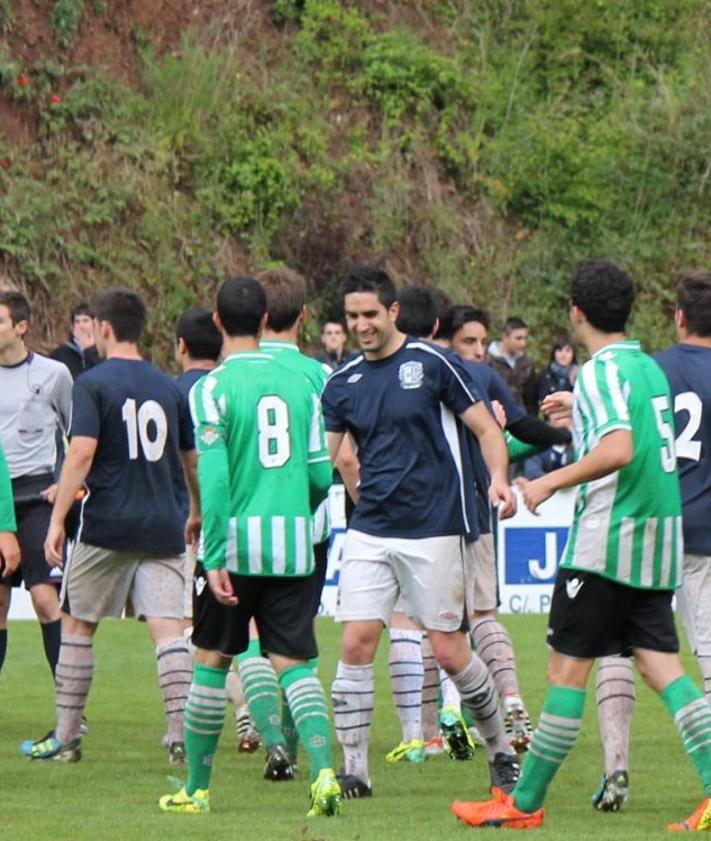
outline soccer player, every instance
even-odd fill
[[[356,338],[362,352],[331,375],[322,398],[331,457],[337,453],[346,432],[354,439],[360,464],[358,500],[345,539],[336,618],[344,625],[340,660],[332,690],[337,735],[344,749],[345,769],[340,778],[345,797],[364,797],[373,794],[366,761],[373,706],[373,661],[383,626],[387,626],[400,593],[411,619],[427,631],[438,663],[452,676],[465,705],[470,707],[486,742],[493,781],[510,786],[518,774],[518,763],[507,741],[497,707],[496,691],[485,665],[472,651],[461,628],[470,566],[463,551],[464,538],[477,526],[469,520],[457,418],[478,437],[491,478],[490,499],[509,517],[516,507],[506,479],[506,446],[498,426],[470,386],[469,378],[458,362],[424,341],[410,340],[395,327],[399,309],[394,284],[386,272],[371,266],[351,267],[342,286],[349,330]]]
[[[263,271],[256,276],[266,295],[267,317],[261,336],[260,347],[296,376],[305,377],[312,386],[314,400],[318,401],[331,370],[327,365],[301,353],[297,344],[299,331],[306,317],[306,280],[289,267]],[[288,704],[283,702],[280,727],[278,706],[279,694],[278,678],[268,658],[263,656],[258,635],[253,625],[249,648],[237,658],[240,678],[251,716],[262,738],[267,754],[264,777],[273,781],[292,779],[297,756],[298,736]],[[312,531],[314,562],[312,609],[314,617],[318,614],[327,565],[328,536],[330,531],[327,512],[327,499],[319,505],[313,520]],[[314,658],[310,665],[316,670],[317,662]]]
[[[44,739],[23,742],[22,750],[30,759],[80,760],[80,725],[93,674],[93,637],[101,618],[121,616],[129,595],[137,617],[145,619],[156,646],[157,667],[168,726],[168,744],[171,762],[183,762],[183,710],[191,673],[191,657],[182,633],[184,525],[177,498],[182,454],[188,477],[194,472],[194,458],[180,394],[174,382],[141,358],[137,345],[146,321],[146,307],[133,290],[117,288],[100,293],[93,302],[97,345],[106,361],[79,376],[74,387],[71,441],[63,467],[45,545],[46,560],[53,566],[62,565],[65,537],[65,519],[79,489],[86,483],[78,539],[67,561],[62,588],[62,642],[56,676],[56,730]]]
[[[14,508],[11,482],[4,454],[0,446],[0,573],[3,578],[12,574],[19,567],[20,557],[20,551],[16,536],[16,521]],[[0,659],[4,658],[4,650],[6,643],[6,636],[0,636]]]
[[[331,466],[326,449],[321,415],[310,381],[259,348],[259,336],[266,319],[266,297],[261,285],[252,278],[230,278],[222,284],[218,293],[215,320],[224,335],[224,364],[198,382],[190,394],[199,456],[198,467],[202,513],[201,557],[209,582],[196,601],[193,641],[196,651],[196,663],[186,711],[186,742],[189,770],[188,783],[176,793],[160,798],[161,810],[182,813],[209,812],[209,783],[213,761],[223,723],[226,703],[225,682],[232,658],[248,648],[250,618],[255,617],[262,650],[268,652],[312,766],[311,815],[334,815],[340,808],[340,789],[332,769],[330,727],[323,689],[308,663],[317,653],[313,624],[313,559],[310,516],[327,494],[331,481]]]
[[[708,521],[711,508],[711,334],[711,273],[683,273],[678,280],[675,321],[679,344],[654,356],[670,383],[673,398],[677,456],[681,485],[684,550],[682,586],[677,595],[679,611],[703,678],[706,701],[711,703],[711,529]],[[629,787],[629,736],[635,698],[632,664],[629,658],[612,657],[601,660],[596,693],[600,727],[605,757],[605,771],[600,788],[593,797],[593,805],[601,811],[617,811],[627,798]],[[686,821],[690,828],[697,826],[703,814]]]
[[[54,676],[61,640],[59,599],[56,586],[52,583],[50,566],[46,563],[42,543],[48,527],[55,489],[54,472],[57,460],[57,437],[55,433],[58,426],[65,432],[69,427],[71,416],[72,378],[65,365],[28,350],[25,342],[30,327],[31,311],[28,301],[20,292],[0,290],[0,444],[4,450],[12,482],[17,528],[17,539],[21,548],[20,566],[12,575],[0,579],[0,668],[2,668],[7,642],[7,619],[11,598],[11,588],[25,584],[41,626],[45,655]]]
[[[658,364],[642,353],[638,342],[627,340],[624,329],[635,297],[631,278],[613,264],[601,261],[579,264],[573,275],[571,287],[571,318],[575,333],[593,356],[582,368],[574,390],[575,445],[578,461],[529,483],[522,493],[531,512],[561,488],[580,485],[574,519],[554,590],[548,629],[549,658],[548,669],[549,687],[543,711],[517,785],[510,795],[494,790],[494,799],[483,803],[452,803],[452,813],[472,826],[536,827],[543,824],[543,805],[550,782],[572,748],[581,728],[587,680],[595,657],[631,650],[646,682],[659,693],[675,723],[703,783],[706,795],[711,794],[711,710],[680,664],[672,606],[673,590],[681,583],[681,504],[672,430],[673,406],[667,382]],[[708,796],[700,810],[709,810]],[[684,824],[674,824],[669,828],[683,830]]]

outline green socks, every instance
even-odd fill
[[[279,680],[285,695],[299,737],[309,756],[312,780],[316,778],[323,768],[333,768],[331,729],[324,692],[322,687],[312,668],[305,663],[287,668],[280,676]]]
[[[226,705],[226,685],[227,670],[214,668],[195,662],[192,682],[185,708],[185,741],[188,760],[188,779],[185,790],[190,795],[199,789],[208,789],[213,762],[224,720]]]
[[[585,690],[554,686],[549,688],[539,723],[522,768],[521,776],[514,790],[513,795],[517,808],[525,812],[534,812],[543,805],[547,789],[554,776],[571,750],[580,731],[585,702]]]
[[[260,640],[251,640],[248,649],[237,658],[239,674],[244,694],[251,716],[267,750],[275,744],[285,745],[285,739],[280,726],[279,699],[279,686],[276,674],[269,660],[261,655]]]
[[[682,738],[686,750],[702,780],[705,796],[711,796],[711,709],[700,691],[686,674],[667,685],[661,693],[661,699],[672,716]]]

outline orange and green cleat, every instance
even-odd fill
[[[705,798],[692,815],[680,822],[670,824],[667,828],[672,831],[681,832],[694,832],[711,831],[711,798]]]
[[[493,800],[481,802],[463,802],[455,801],[450,807],[452,812],[457,818],[474,827],[493,827],[519,829],[537,828],[543,826],[544,812],[542,807],[532,813],[522,812],[515,805],[513,795],[508,795],[499,788],[492,788]]]

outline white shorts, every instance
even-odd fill
[[[690,646],[695,655],[711,656],[711,556],[704,556],[685,553],[683,570],[682,587],[676,592],[678,611],[688,636]]]
[[[387,626],[399,596],[403,610],[415,623],[424,628],[452,632],[461,627],[465,612],[465,598],[471,587],[471,559],[463,550],[464,540],[459,536],[447,536],[417,539],[383,538],[348,529],[345,537],[336,611],[336,621],[378,620]]]
[[[60,598],[61,608],[75,618],[95,624],[105,617],[120,617],[130,596],[136,618],[150,617],[178,619],[183,618],[184,574],[185,562],[182,555],[166,557],[142,554],[131,551],[117,551],[76,542],[67,561]]]
[[[494,537],[491,532],[480,536],[475,542],[465,544],[465,551],[471,554],[471,561],[473,572],[473,584],[471,592],[467,594],[467,603],[470,610],[479,611],[489,611],[494,610],[499,606],[498,593],[496,557]]]

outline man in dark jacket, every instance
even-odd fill
[[[81,303],[72,310],[71,317],[72,328],[68,340],[50,353],[50,357],[65,364],[74,379],[85,370],[92,367],[100,361],[98,352],[95,345],[93,326],[93,316],[90,309],[86,303]]]

